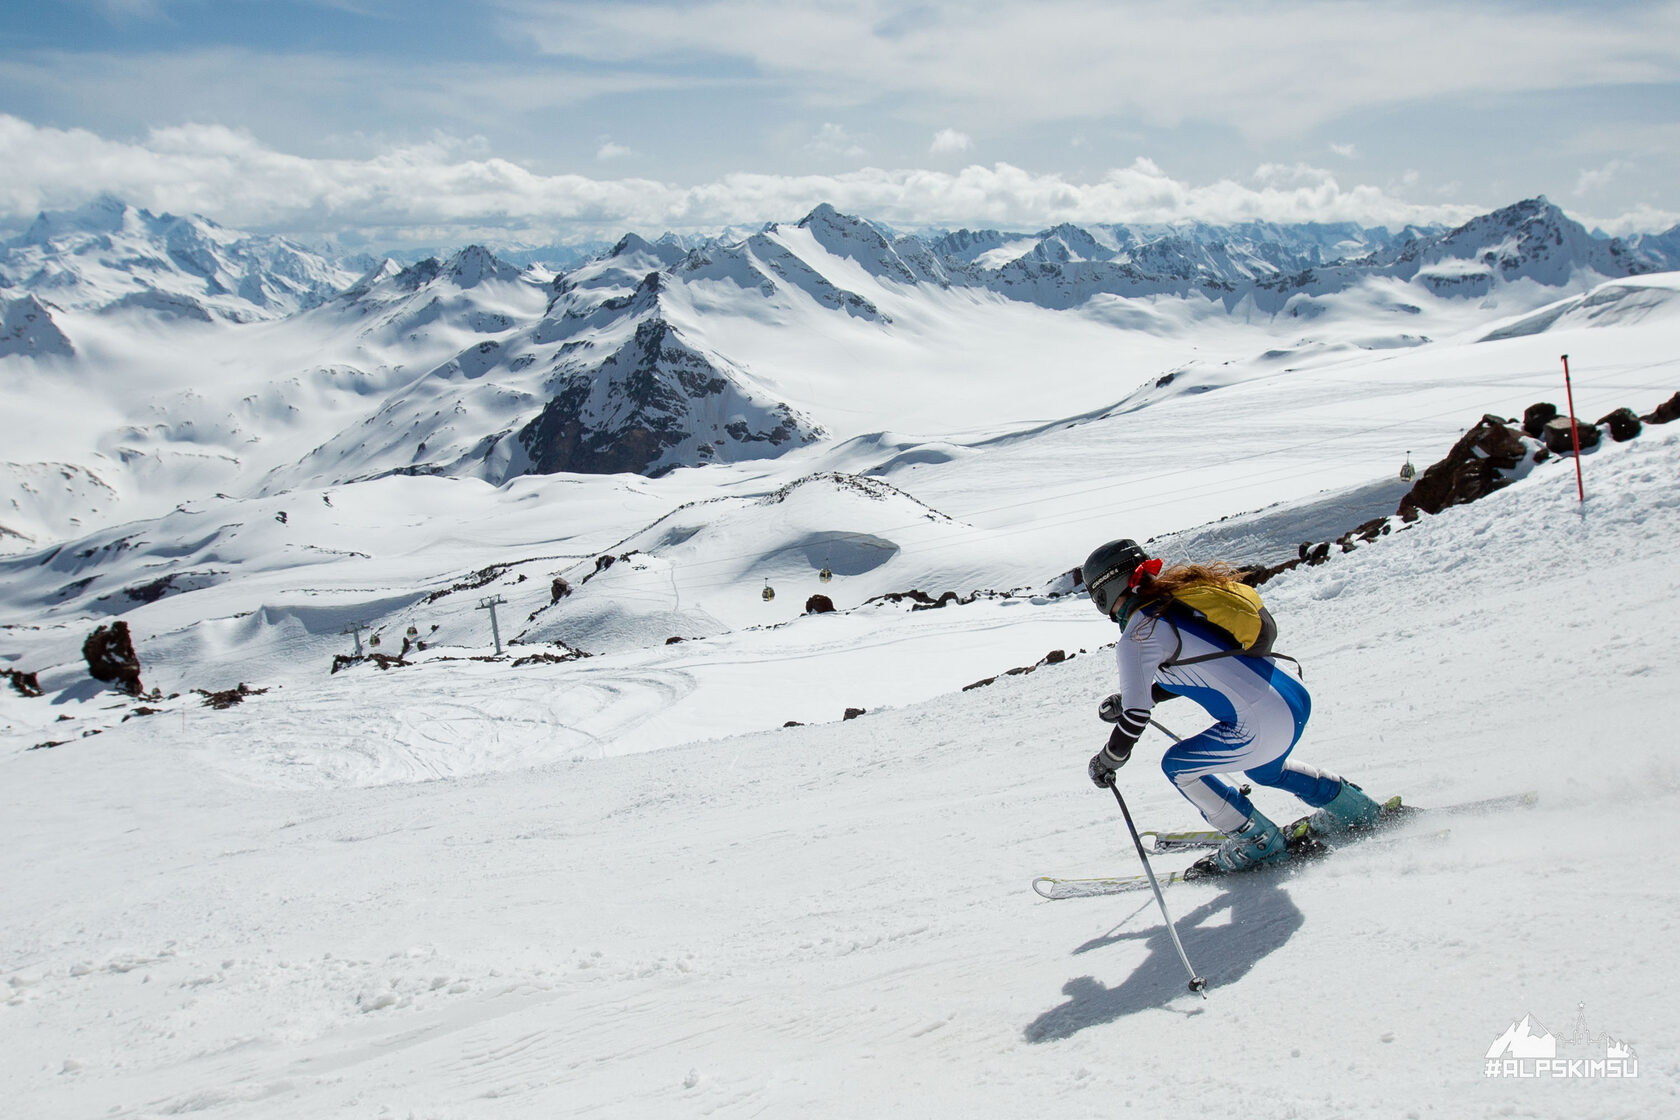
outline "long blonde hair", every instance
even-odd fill
[[[1204,563],[1187,562],[1176,564],[1153,577],[1145,576],[1136,589],[1131,592],[1133,605],[1120,607],[1120,616],[1122,623],[1136,611],[1151,619],[1139,635],[1148,636],[1171,604],[1175,593],[1198,586],[1240,582],[1248,570],[1223,561]]]
[[[1153,577],[1144,577],[1135,593],[1146,602],[1169,599],[1178,592],[1201,585],[1240,583],[1248,570],[1224,561],[1215,561],[1206,563],[1186,562],[1176,564]]]

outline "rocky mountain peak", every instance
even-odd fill
[[[54,320],[49,309],[31,293],[20,298],[0,302],[0,357],[16,354],[30,356],[71,356],[75,353],[73,345]]]

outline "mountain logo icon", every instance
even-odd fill
[[[1530,1014],[1525,1014],[1520,1020],[1514,1021],[1490,1047],[1485,1056],[1490,1059],[1506,1057],[1521,1058],[1552,1058],[1556,1056],[1557,1039]]]

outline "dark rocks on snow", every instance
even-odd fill
[[[1581,449],[1586,450],[1596,447],[1599,442],[1599,433],[1596,426],[1566,416],[1559,416],[1546,423],[1543,438],[1547,448],[1554,453],[1561,455],[1573,454],[1577,437]]]
[[[1642,424],[1638,415],[1631,408],[1623,407],[1615,410],[1601,418],[1596,425],[1600,427],[1607,427],[1611,438],[1616,442],[1625,442],[1638,437],[1642,430]]]
[[[1537,402],[1524,410],[1522,428],[1525,434],[1536,439],[1541,438],[1546,424],[1559,415],[1559,411],[1555,405],[1549,402]]]
[[[265,694],[269,689],[252,689],[242,681],[236,688],[214,691],[199,689],[193,691],[204,698],[204,706],[219,710],[225,710],[241,703],[248,697]]]
[[[908,600],[912,603],[912,610],[937,609],[951,603],[967,605],[975,601],[976,593],[964,598],[953,591],[945,591],[937,599],[918,589],[912,589],[907,592],[891,592],[868,599],[866,603],[885,602],[898,604]]]
[[[845,710],[843,721],[854,719],[866,714],[867,710],[862,708],[849,707]]]
[[[1447,507],[1473,501],[1509,484],[1510,474],[1531,452],[1531,446],[1524,442],[1521,432],[1502,418],[1488,414],[1458,440],[1444,459],[1426,468],[1400,503],[1397,513],[1408,522],[1416,519],[1420,513],[1436,514]]]
[[[564,663],[586,658],[591,655],[561,642],[554,643],[561,647],[561,652],[557,653],[544,651],[516,658],[512,663],[515,668],[533,664],[551,664]]]
[[[1643,422],[1649,424],[1667,424],[1680,418],[1680,392],[1678,392],[1651,412],[1642,417]]]
[[[89,673],[97,680],[114,683],[123,691],[138,697],[143,691],[140,674],[140,663],[126,622],[119,620],[94,630],[85,641],[81,651],[89,666]]]
[[[361,656],[343,654],[335,655],[331,670],[333,674],[364,662],[372,662],[383,671],[396,667],[405,667],[412,664],[399,656],[393,656],[376,652]]]
[[[968,691],[987,686],[995,682],[999,675],[1024,675],[1032,673],[1042,666],[1058,664],[1071,659],[1072,655],[1060,649],[1050,651],[1037,662],[1029,666],[1021,666],[1009,669],[1001,674],[979,680],[963,687],[962,691]]]
[[[820,594],[814,594],[808,598],[805,607],[805,614],[833,613],[836,609],[834,603],[828,596]]]
[[[570,595],[572,590],[569,583],[562,577],[554,577],[551,586],[551,605]]]
[[[629,560],[631,556],[635,555],[637,550],[632,550],[617,557],[609,554],[598,556],[593,569],[585,574],[580,583],[587,583],[591,579],[609,569],[616,563]]]
[[[23,696],[31,698],[41,697],[43,693],[38,681],[38,674],[34,672],[27,673],[11,669],[0,669],[0,676],[4,676],[13,689]]]

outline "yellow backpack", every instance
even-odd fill
[[[1175,600],[1230,636],[1244,653],[1252,654],[1257,644],[1267,629],[1265,623],[1269,616],[1258,593],[1251,587],[1241,583],[1209,584],[1188,588],[1174,595]],[[1270,629],[1275,638],[1275,622]]]
[[[1175,608],[1213,627],[1232,643],[1233,648],[1182,659],[1175,654],[1162,663],[1163,667],[1198,663],[1231,656],[1274,657],[1295,660],[1273,650],[1277,632],[1276,624],[1257,592],[1246,584],[1231,582],[1200,584],[1175,593],[1169,603],[1145,608],[1151,612],[1165,615]]]

